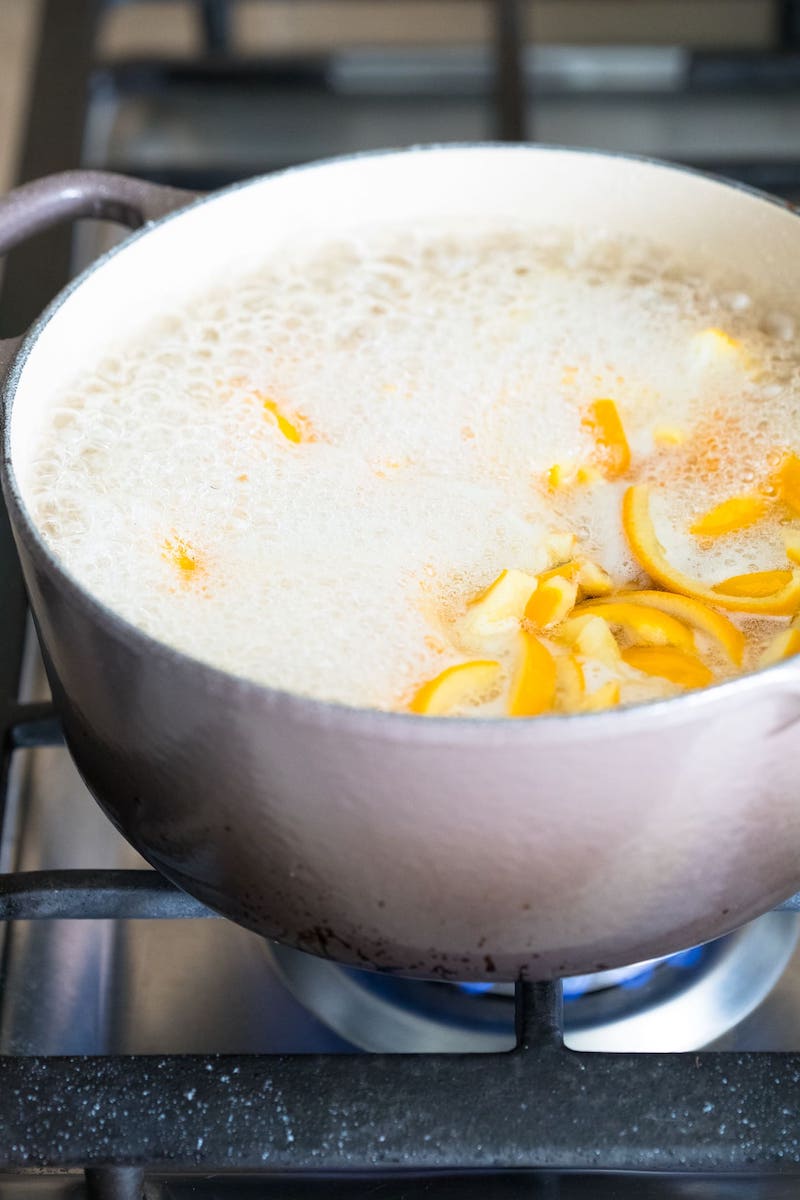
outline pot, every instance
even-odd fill
[[[349,228],[380,217],[412,220],[418,214],[525,216],[548,223],[601,225],[615,234],[649,237],[715,269],[722,263],[780,304],[792,305],[800,276],[800,224],[791,209],[754,192],[656,162],[560,149],[480,146],[418,149],[337,160],[253,180],[202,199],[115,176],[76,172],[22,187],[0,204],[0,252],[59,218],[93,215],[144,227],[64,290],[19,344],[5,345],[3,488],[51,685],[71,753],[88,786],[119,829],[160,872],[219,912],[267,937],[359,966],[444,979],[537,979],[593,971],[663,954],[721,935],[800,888],[800,810],[795,755],[800,744],[800,662],[790,662],[679,698],[612,712],[520,720],[443,719],[355,709],[275,691],[209,667],[143,634],[94,599],[67,573],[40,538],[26,502],[32,437],[57,388],[122,327],[135,333],[155,305],[166,307],[209,285],[222,267],[250,261],[289,234]]]

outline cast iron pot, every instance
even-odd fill
[[[65,289],[21,342],[5,346],[3,487],[52,688],[73,758],[101,806],[137,849],[165,875],[227,917],[272,938],[353,964],[432,977],[493,980],[580,973],[667,953],[722,934],[780,901],[800,887],[800,809],[797,773],[800,715],[800,661],[667,701],[594,715],[485,721],[433,718],[360,710],[275,691],[211,668],[148,637],[100,604],[65,571],[38,534],[26,502],[32,439],[56,390],[111,338],[145,323],[151,312],[208,285],[222,270],[264,254],[284,237],[431,213],[524,216],[550,224],[602,226],[613,233],[650,237],[715,272],[721,263],[755,293],[768,290],[776,306],[793,305],[800,279],[800,224],[792,211],[764,196],[659,163],[559,149],[479,146],[412,150],[337,160],[255,180],[202,199],[111,175],[72,172],[23,187],[0,203],[0,253],[55,220],[97,215],[144,227]]]

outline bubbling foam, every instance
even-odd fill
[[[636,478],[662,484],[654,510],[667,552],[684,571],[710,580],[783,562],[778,519],[708,545],[685,532],[695,517],[729,495],[761,487],[798,425],[798,377],[791,315],[760,310],[741,289],[718,290],[653,247],[623,245],[599,235],[472,223],[461,227],[386,228],[292,248],[155,321],[145,335],[92,365],[57,397],[36,453],[29,492],[33,516],[48,543],[83,586],[148,634],[218,667],[275,687],[360,706],[401,707],[418,683],[464,657],[446,636],[448,619],[505,567],[539,570],[548,565],[547,535],[569,529],[620,584],[640,577],[619,528],[620,482],[553,490],[545,482],[551,465],[586,460],[593,443],[582,418],[594,398],[614,397],[625,424]],[[698,348],[697,334],[720,326],[745,349],[747,358]],[[659,449],[653,435],[663,425],[680,432],[679,445]]]

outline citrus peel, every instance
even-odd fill
[[[409,706],[411,712],[422,715],[444,716],[487,699],[498,686],[501,675],[500,663],[490,660],[474,660],[448,667],[418,689]]]
[[[631,456],[628,442],[616,403],[613,399],[603,398],[594,401],[589,407],[582,423],[590,429],[594,437],[597,454],[603,472],[608,479],[615,479],[625,474],[630,466]]]
[[[795,452],[786,455],[778,470],[776,478],[777,488],[779,496],[792,510],[795,515],[800,516],[800,458]]]
[[[711,670],[695,656],[687,653],[673,646],[633,646],[622,650],[622,659],[628,665],[649,675],[654,675],[665,679],[684,688],[697,688],[706,686],[714,680]]]
[[[540,583],[527,602],[524,612],[524,618],[538,629],[547,629],[563,621],[575,605],[578,587],[577,580],[565,578],[562,574],[555,574],[549,579]]]
[[[741,666],[746,642],[744,634],[731,620],[705,603],[692,597],[676,593],[656,590],[638,590],[623,593],[626,603],[638,604],[657,609],[670,615],[687,625],[709,636],[719,644],[734,665]],[[591,605],[587,604],[586,611],[591,611]]]
[[[790,572],[790,581],[783,587],[768,596],[738,596],[717,592],[710,586],[683,573],[669,562],[655,531],[650,510],[650,486],[642,484],[628,487],[623,500],[623,529],[632,552],[638,563],[654,580],[668,590],[690,596],[728,610],[765,615],[792,615],[800,606],[800,569]]]
[[[800,654],[800,626],[794,623],[788,628],[783,630],[774,636],[761,655],[758,662],[758,667],[767,667],[794,656]]]
[[[538,587],[536,576],[514,568],[501,571],[491,584],[469,602],[463,624],[465,634],[480,637],[490,636],[513,629],[523,616],[527,603]]]
[[[791,570],[768,570],[732,576],[712,586],[714,591],[729,596],[769,597],[791,582],[792,574]]]
[[[694,648],[694,639],[690,629],[674,616],[654,608],[629,603],[625,600],[612,599],[592,601],[575,609],[575,616],[585,613],[601,617],[611,626],[619,626],[637,642],[656,646],[672,645],[691,653]]]
[[[746,495],[731,498],[720,503],[696,520],[690,527],[690,531],[694,536],[701,537],[714,538],[749,527],[765,515],[767,508],[767,501],[762,496]]]
[[[552,710],[555,700],[557,679],[555,658],[537,636],[526,631],[520,631],[519,656],[509,692],[508,715],[514,717],[531,717]]]

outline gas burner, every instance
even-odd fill
[[[766,998],[786,967],[797,942],[800,917],[792,912],[772,912],[720,939],[667,957],[564,981],[565,1041],[568,1047],[582,1051],[674,1052],[698,1050],[717,1040],[746,1017]],[[392,977],[333,963],[275,943],[268,948],[286,985],[301,1003],[352,1045],[373,1052],[404,1053],[459,1053],[504,1051],[515,1046],[513,984],[447,983]]]

